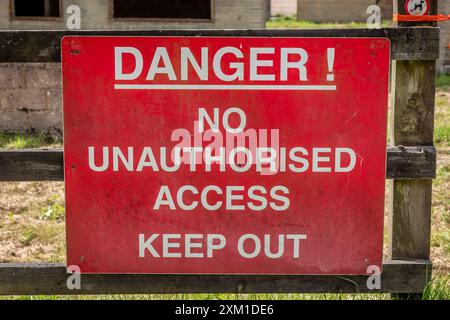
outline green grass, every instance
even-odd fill
[[[65,216],[65,207],[64,200],[59,197],[59,195],[55,194],[50,197],[47,201],[46,206],[44,206],[41,210],[41,214],[40,218],[43,220],[63,220]]]
[[[450,198],[448,193],[450,180],[450,164],[442,164],[437,167],[436,179],[432,182],[435,189],[433,196],[433,208],[440,216],[435,218],[437,219],[445,224],[450,228]]]
[[[436,126],[434,134],[435,134],[435,141],[436,145],[443,146],[450,146],[450,125],[443,125],[441,126]]]
[[[441,74],[436,77],[436,86],[439,87],[450,87],[450,74]]]
[[[19,133],[0,133],[0,148],[11,149],[37,148],[48,147],[52,147],[60,145],[62,142],[57,139],[52,138],[52,136],[46,133],[25,134]]]
[[[294,17],[286,16],[278,16],[274,17],[266,23],[266,28],[271,29],[285,28],[288,29],[310,29],[333,28],[367,28],[366,22],[358,22],[336,23],[318,23],[310,21],[304,20],[298,20]],[[389,27],[393,22],[388,20],[383,20],[381,24],[382,27]]]
[[[423,299],[428,300],[450,300],[450,275],[439,275],[434,277],[434,278],[427,286],[424,291],[423,295]]]
[[[23,231],[22,236],[21,243],[26,246],[30,245],[34,239],[35,240],[38,236],[38,235],[34,227],[29,227]]]
[[[443,227],[441,231],[439,233],[435,233],[432,235],[431,244],[434,247],[439,247],[444,249],[445,254],[450,255],[450,229]]]
[[[435,139],[435,144],[439,147],[450,147],[450,75],[441,75],[436,77],[437,93],[435,103],[435,124],[434,122],[435,129],[434,133]]]

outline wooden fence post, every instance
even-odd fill
[[[435,83],[436,62],[432,60],[417,60],[413,61],[393,61],[392,70],[392,111],[390,127],[391,135],[390,144],[398,146],[433,146]],[[418,259],[429,260],[430,254],[431,206],[432,180],[428,179],[421,180],[390,180],[389,241],[389,255],[391,259],[402,260],[409,260]],[[413,26],[434,26],[434,22],[398,22],[398,27]],[[404,5],[407,0],[394,0],[394,13],[405,14]],[[428,14],[437,14],[437,0],[430,0],[431,7]],[[398,295],[399,298],[412,298],[416,299],[421,297],[421,292],[414,295]]]

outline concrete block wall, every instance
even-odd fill
[[[297,16],[299,20],[309,20],[317,22],[349,22],[353,21],[358,22],[363,22],[367,20],[368,15],[366,11],[369,5],[376,4],[380,6],[382,19],[391,20],[393,9],[392,0],[310,0],[297,0]]]
[[[62,134],[61,79],[60,65],[55,63],[36,63],[34,64],[0,64],[0,131],[30,132],[37,131],[43,131],[58,135]]]
[[[366,12],[367,8],[370,4],[376,4],[376,0],[338,0],[340,1],[332,0],[298,0],[297,8],[298,12],[297,16],[299,20],[309,20],[317,22],[339,22],[362,21],[366,21],[368,16]]]
[[[296,16],[297,14],[297,0],[271,0],[271,16],[283,15],[288,16]]]
[[[111,18],[112,0],[61,0],[61,7],[62,17],[39,19],[34,18],[20,19],[11,17],[10,0],[0,0],[0,30],[61,30],[66,28],[66,8],[73,3],[81,7],[81,30],[119,30],[175,28],[217,29],[226,28],[264,28],[266,20],[270,17],[270,0],[212,0],[213,12],[211,21],[191,21],[169,22],[139,19],[115,19]],[[33,131],[46,131],[57,135],[62,133],[61,64],[46,63],[48,64],[0,64],[0,131],[12,131],[16,132]]]

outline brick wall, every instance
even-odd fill
[[[112,19],[110,16],[112,0],[61,0],[63,17],[46,19],[15,19],[10,17],[10,0],[0,0],[0,30],[58,30],[65,29],[65,11],[68,5],[73,4],[79,5],[81,9],[81,28],[87,30],[126,30],[141,29],[178,28],[263,28],[270,14],[270,0],[213,0],[213,20],[204,22],[168,22],[145,20],[128,20]],[[0,131],[47,131],[53,134],[60,134],[62,130],[61,70],[59,64],[0,64]]]

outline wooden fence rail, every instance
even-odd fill
[[[145,294],[157,293],[161,294],[176,293],[293,293],[301,292],[318,293],[334,292],[339,293],[372,293],[376,292],[399,293],[410,293],[421,292],[425,283],[431,278],[431,264],[427,261],[386,261],[383,266],[383,271],[381,275],[381,289],[370,290],[367,286],[367,276],[361,275],[348,275],[342,276],[324,275],[223,275],[167,275],[123,274],[81,274],[81,290],[69,290],[66,284],[69,276],[64,265],[60,264],[3,264],[0,268],[0,295],[53,294]]]
[[[122,36],[236,36],[293,37],[371,37],[388,38],[391,42],[391,60],[435,60],[439,58],[439,29],[434,27],[426,27],[420,28],[409,27],[403,28],[361,29],[311,29],[301,30],[297,29],[283,30],[194,30],[159,30],[137,31],[0,31],[0,62],[61,62],[60,45],[62,37],[69,35]]]
[[[0,150],[0,181],[64,181],[63,160],[63,150],[59,149],[49,150]],[[386,179],[431,179],[435,177],[436,171],[436,152],[434,147],[425,146],[423,147],[388,147],[387,152],[387,166]]]

